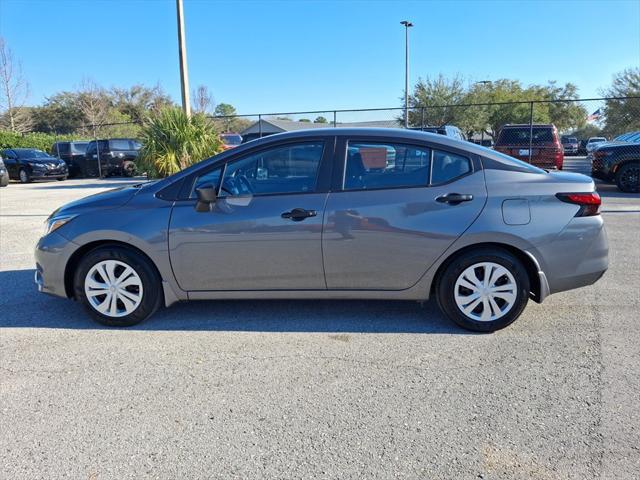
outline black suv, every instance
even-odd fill
[[[50,149],[50,154],[64,161],[68,167],[69,175],[72,178],[85,175],[85,153],[88,145],[88,141],[62,141],[58,142],[55,142]]]
[[[114,175],[133,176],[136,171],[136,166],[135,161],[142,145],[136,139],[120,138],[89,141],[86,152],[86,174],[89,176],[110,176]],[[98,154],[100,158],[100,171],[98,168]]]
[[[640,192],[640,131],[623,134],[615,138],[610,142],[604,142],[588,155],[592,165],[592,176],[607,181],[614,181],[622,192],[635,193]]]
[[[68,175],[68,170],[65,162],[57,158],[51,156],[45,152],[37,149],[20,148],[4,149],[0,153],[4,160],[5,166],[10,178],[17,180],[23,183],[27,183],[33,180],[46,179],[56,179],[61,181],[66,179]]]

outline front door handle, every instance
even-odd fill
[[[308,210],[300,208],[295,208],[290,211],[282,213],[281,217],[285,219],[289,219],[293,221],[301,221],[306,218],[313,217],[317,216],[317,211],[313,210]]]
[[[450,193],[443,195],[436,198],[436,201],[443,203],[447,203],[451,205],[456,205],[465,202],[473,200],[473,195],[469,194]]]

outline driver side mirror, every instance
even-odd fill
[[[211,185],[207,185],[196,189],[197,198],[197,202],[195,208],[197,212],[206,212],[210,211],[210,206],[216,202],[217,196],[216,188]]]

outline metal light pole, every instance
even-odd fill
[[[191,117],[191,109],[189,93],[189,87],[187,63],[186,46],[184,30],[184,25],[183,0],[176,0],[178,31],[179,55],[180,66],[181,84],[182,107],[188,117]]]
[[[409,93],[408,95],[409,83],[409,35],[408,37],[409,28],[414,26],[410,21],[405,20],[400,22],[405,28],[405,104],[404,127],[407,128],[409,127],[409,106],[408,101]]]

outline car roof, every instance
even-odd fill
[[[503,158],[492,150],[470,142],[435,133],[399,128],[376,128],[370,127],[330,128],[320,128],[306,129],[269,135],[246,143],[236,148],[234,153],[262,144],[266,145],[288,139],[299,139],[312,138],[320,136],[355,137],[364,137],[381,138],[402,141],[412,141],[424,142],[467,151],[481,156]]]

